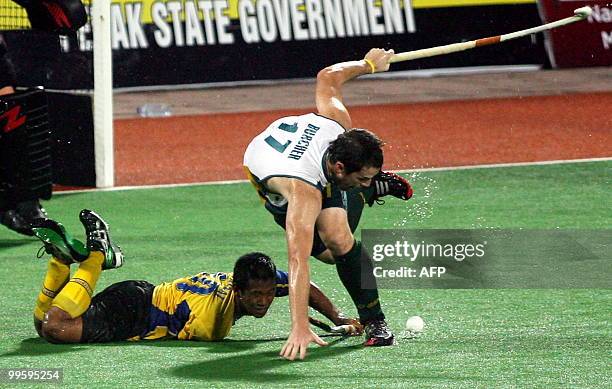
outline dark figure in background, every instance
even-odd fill
[[[40,203],[41,199],[47,200],[51,198],[52,186],[50,129],[47,108],[47,98],[42,88],[26,89],[16,88],[15,74],[4,43],[0,35],[0,223],[13,230],[26,235],[32,235],[31,222],[38,218],[43,218],[47,216]],[[83,4],[78,0],[18,0],[14,1],[23,7],[27,12],[32,28],[57,34],[66,34],[75,31],[86,23],[87,17]]]

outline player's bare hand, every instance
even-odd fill
[[[363,334],[364,327],[363,326],[356,318],[339,317],[337,321],[333,324],[337,325],[350,325],[354,327],[354,331],[348,334],[354,336]]]
[[[388,50],[377,48],[372,48],[366,55],[364,59],[370,61],[374,68],[375,73],[388,71],[390,64],[389,62],[394,54],[394,50]]]
[[[320,346],[325,346],[329,344],[324,341],[308,327],[303,329],[298,327],[299,328],[293,328],[286,342],[281,350],[280,355],[284,358],[290,360],[294,360],[299,354],[299,358],[303,360],[306,356],[308,346],[312,341]]]

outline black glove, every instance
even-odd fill
[[[76,31],[87,22],[87,15],[84,7],[80,0],[13,0],[24,8],[28,15],[32,28],[55,33],[62,35]]]

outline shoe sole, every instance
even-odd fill
[[[391,346],[395,344],[395,341],[393,337],[392,337],[388,339],[376,338],[371,338],[369,339],[365,342],[362,344],[366,347],[378,347]]]
[[[94,218],[100,223],[107,236],[108,241],[112,252],[113,263],[108,263],[106,255],[102,268],[102,270],[116,269],[122,266],[124,262],[123,259],[123,254],[121,250],[120,246],[113,244],[110,234],[110,227],[103,218],[99,216],[96,212],[89,210],[83,210],[80,215],[80,220],[83,225],[86,226],[86,223],[84,219],[83,214],[85,213]]]
[[[70,263],[75,263],[83,261],[88,257],[88,253],[85,253],[85,247],[82,254],[71,247],[75,244],[71,244],[68,240],[68,234],[64,227],[61,224],[53,222],[46,222],[47,226],[35,227],[32,228],[34,235],[42,241],[47,252],[57,258]],[[63,245],[58,245],[53,242],[61,242]]]

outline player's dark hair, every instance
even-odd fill
[[[276,267],[270,257],[265,254],[258,252],[253,252],[241,256],[236,262],[234,266],[233,282],[235,287],[239,290],[244,290],[248,289],[250,280],[259,280],[263,281],[276,279]]]
[[[364,167],[368,167],[381,168],[383,163],[383,153],[382,149],[383,141],[370,131],[363,129],[352,129],[338,136],[336,140],[332,141],[328,149],[328,158],[331,163],[339,162],[343,163],[347,174],[359,171]]]

